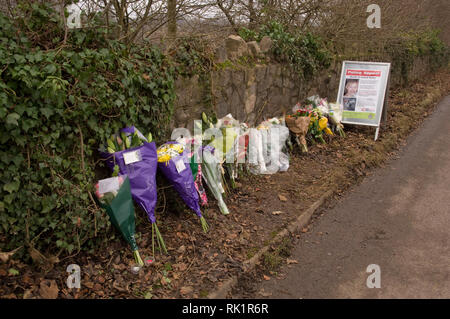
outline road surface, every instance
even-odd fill
[[[437,107],[435,111],[412,136],[408,138],[406,146],[400,151],[399,156],[385,167],[376,171],[342,198],[334,207],[315,221],[311,231],[301,235],[289,258],[300,262],[283,266],[281,273],[287,274],[283,280],[273,278],[258,285],[256,291],[271,292],[270,298],[450,298],[450,96],[446,96]],[[370,264],[378,264],[380,271],[380,288],[367,288],[367,278],[372,275],[370,282],[374,284],[374,272],[365,272]],[[262,298],[259,293],[255,298]]]

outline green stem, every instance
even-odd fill
[[[232,188],[235,189],[236,188],[235,179],[233,178],[231,178]]]
[[[200,219],[203,231],[205,232],[203,233],[207,233],[209,228],[209,227],[204,217],[202,217],[204,216],[200,217]]]
[[[221,183],[225,191],[225,194],[224,192],[223,197],[225,197],[229,192],[228,184],[227,183],[223,174],[219,174],[221,175]]]
[[[157,242],[159,249],[160,252],[162,252],[162,249],[160,241],[158,235],[157,236]]]
[[[153,256],[155,256],[155,252],[154,237],[154,225],[155,225],[153,222],[152,227],[152,250]]]
[[[135,260],[138,265],[142,267],[143,265],[144,267],[144,264],[141,258],[138,250],[134,250],[133,253]]]
[[[302,152],[305,153],[309,152],[308,151],[307,144],[301,144],[302,148]]]
[[[162,245],[162,251],[167,254],[168,252],[163,239],[156,224],[157,223],[154,223],[156,235],[158,240],[158,244],[159,244],[161,248]]]

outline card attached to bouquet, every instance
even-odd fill
[[[183,160],[181,159],[175,162],[176,168],[178,172],[179,173],[180,173],[186,169],[186,167]]]
[[[99,190],[98,190],[100,194],[104,194],[109,192],[113,192],[119,190],[120,187],[119,182],[119,178],[117,177],[112,177],[110,178],[99,180]]]
[[[140,150],[134,150],[134,151],[123,153],[123,157],[124,159],[125,165],[128,165],[133,163],[138,162],[142,160],[142,156],[141,155]]]

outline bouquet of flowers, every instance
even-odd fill
[[[323,118],[320,113],[321,112],[316,109],[314,110],[313,110],[311,114],[309,128],[309,132],[313,138],[324,144],[326,143],[323,137],[324,123],[326,127],[326,123],[322,121],[322,125],[321,126],[320,120]]]
[[[342,123],[341,124],[342,116],[342,109],[340,104],[336,103],[330,103],[329,106],[329,111],[328,116],[329,118],[331,123],[335,126],[335,130],[341,137],[345,137],[344,127]]]
[[[302,147],[302,152],[308,152],[306,137],[310,125],[312,112],[312,107],[308,106],[304,108],[301,107],[299,103],[294,107],[295,112],[291,115],[287,115],[285,119],[286,124],[291,132],[292,131],[295,134],[297,143]]]
[[[328,103],[326,98],[322,98],[318,95],[313,95],[315,96],[311,96],[306,99],[306,103],[312,106],[313,109],[318,109],[322,115],[326,116],[327,114],[328,116]]]
[[[211,192],[218,202],[219,209],[224,214],[229,214],[228,209],[223,199],[222,195],[225,191],[222,182],[222,176],[221,161],[214,155],[215,148],[209,145],[205,146],[201,146],[202,137],[195,137],[192,139],[181,138],[176,141],[182,143],[187,149],[189,144],[193,144],[194,148],[190,155],[191,156],[191,160],[190,164],[192,173],[194,177],[199,195],[203,205],[207,205],[206,193],[199,178],[203,178]],[[198,160],[195,160],[196,156]],[[235,142],[236,145],[237,140]]]
[[[214,139],[211,143],[207,144],[215,148],[215,156],[218,157],[223,164],[230,177],[233,189],[235,186],[235,178],[237,174],[233,161],[236,159],[237,151],[235,143],[239,136],[240,132],[240,124],[238,120],[234,119],[232,115],[228,114],[222,118],[217,121],[214,128],[220,129],[222,134],[222,139]],[[224,178],[223,180],[224,185],[226,185]]]
[[[101,155],[106,161],[107,166],[114,172],[129,176],[132,198],[138,203],[147,214],[152,226],[152,235],[156,232],[158,244],[166,254],[167,250],[163,239],[156,224],[155,209],[157,198],[156,173],[157,167],[157,156],[155,143],[151,141],[151,134],[148,134],[147,138],[138,130],[134,126],[123,129],[108,140],[106,149],[100,150]],[[153,249],[154,254],[154,241],[152,236]],[[114,139],[117,143],[112,143]]]
[[[186,163],[189,163],[188,153],[184,151],[184,145],[174,141],[172,142],[168,142],[157,148],[158,164],[158,168],[171,183],[188,207],[193,210],[200,219],[203,230],[206,233],[208,229],[208,225],[205,219],[202,215],[199,204],[199,198],[193,177],[191,169],[186,167]]]
[[[330,124],[333,126],[333,130],[339,134],[340,136],[345,137],[344,128],[341,123],[342,117],[342,110],[339,104],[328,103],[326,98],[321,98],[317,95],[308,98],[307,101],[312,105],[314,109],[318,109],[322,116],[326,116],[329,120]],[[330,132],[324,131],[328,134],[332,131],[330,129]],[[324,119],[322,122],[325,123]],[[324,126],[324,124],[321,125]]]
[[[225,215],[229,214],[229,211],[223,199],[222,195],[225,191],[222,185],[220,162],[214,154],[215,149],[210,146],[206,146],[202,148],[202,161],[201,168],[203,173],[203,177],[212,193],[218,202],[219,210],[220,208],[221,213]]]
[[[199,199],[201,206],[205,206],[208,204],[206,192],[203,186],[202,180],[203,172],[202,174],[201,164],[198,160],[200,159],[201,143],[201,137],[188,138],[184,137],[176,140],[179,143],[183,144],[187,153],[188,158],[190,158],[190,162],[189,164],[192,174],[194,182],[195,187],[199,196]]]
[[[250,172],[254,174],[265,174],[267,171],[267,169],[264,157],[263,138],[261,130],[256,128],[250,128],[249,131],[248,155],[248,167]]]
[[[143,266],[144,264],[140,256],[135,238],[135,221],[134,208],[131,194],[130,181],[128,177],[124,175],[101,180],[96,185],[96,197],[100,206],[106,210],[111,222],[122,235],[129,244],[133,252],[133,254],[137,264]]]
[[[283,121],[276,117],[275,117],[262,122],[257,126],[256,130],[252,130],[250,136],[252,144],[249,151],[249,164],[253,164],[249,167],[252,174],[273,174],[279,171],[287,171],[289,167],[289,155],[284,151],[284,147],[289,137],[289,130]]]

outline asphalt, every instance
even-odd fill
[[[336,205],[313,222],[311,231],[302,233],[289,258],[299,262],[282,266],[280,273],[285,275],[284,279],[272,278],[259,284],[256,290],[269,298],[438,298],[450,298],[450,113],[450,96],[446,96],[438,105],[435,110],[409,138],[399,154],[383,168],[377,170],[339,200]],[[367,288],[367,278],[374,274],[366,271],[370,264],[378,264],[380,271],[380,288]],[[260,293],[254,298],[262,298]]]

